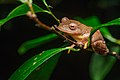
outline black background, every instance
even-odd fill
[[[25,61],[34,55],[44,50],[52,48],[58,47],[63,43],[63,39],[60,38],[52,42],[47,44],[47,48],[45,44],[41,47],[34,48],[27,52],[27,54],[20,56],[17,51],[17,50],[21,44],[25,41],[33,39],[38,37],[44,34],[44,35],[50,33],[50,32],[44,30],[34,26],[36,24],[35,23],[25,16],[21,16],[13,19],[9,21],[4,25],[3,25],[1,30],[0,33],[0,62],[1,66],[0,71],[1,75],[0,80],[7,80],[14,71]],[[54,0],[48,0],[48,2],[53,8],[52,10],[55,15],[60,19],[65,16],[71,18],[75,18],[73,17],[79,16],[83,18],[86,18],[92,16],[98,16],[101,21],[101,23],[104,23],[109,21],[120,17],[120,1],[118,0],[58,0],[58,2]],[[90,52],[84,51],[83,50],[76,54],[71,53],[70,55],[64,54],[61,57],[56,68],[55,69],[52,76],[51,75],[51,80],[90,80],[89,73],[89,65],[91,54],[87,54]],[[9,4],[0,4],[0,19],[4,18],[10,11],[22,3],[18,2],[17,3]],[[113,67],[109,74],[108,75],[105,79],[106,80],[120,80],[119,72],[120,72],[119,67],[120,69],[120,63],[118,60],[117,62]],[[48,25],[51,26],[57,23],[55,21],[50,15],[40,13],[38,15],[41,21],[42,21]],[[113,36],[120,39],[120,28],[117,26],[113,27],[108,28],[111,32]],[[39,5],[44,8],[46,7],[38,0],[35,3]],[[82,53],[86,53],[86,54],[82,54]],[[55,2],[50,2],[53,1]]]

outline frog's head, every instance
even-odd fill
[[[63,17],[60,24],[59,23],[58,29],[63,32],[69,34],[80,34],[81,30],[79,26],[81,25],[81,23],[77,21],[66,18],[68,17]]]

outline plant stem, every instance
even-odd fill
[[[55,33],[60,36],[60,37],[65,39],[65,40],[70,42],[70,43],[74,44],[78,47],[81,48],[81,45],[80,45],[76,42],[68,38],[64,35],[62,34],[53,27],[51,29],[51,27],[46,25],[46,24],[43,23],[38,19],[36,14],[32,14],[32,12],[30,10],[27,14],[27,16],[38,24],[40,25],[37,27],[43,28],[49,31],[51,31]]]
[[[60,24],[59,18],[58,20],[52,12],[51,13],[51,14],[56,21]]]
[[[33,13],[31,14],[35,14],[32,4],[32,2],[31,4],[29,0],[27,2],[28,7],[29,5],[30,11]]]
[[[45,0],[43,1],[48,10],[50,15],[60,24],[60,23],[59,19],[57,19],[50,9],[49,7],[50,7],[46,2]]]

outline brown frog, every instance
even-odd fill
[[[88,39],[90,35],[90,33],[92,29],[92,27],[87,26],[83,24],[78,21],[69,19],[67,17],[63,17],[61,21],[61,22],[57,28],[59,30],[62,32],[63,32],[68,35],[72,37],[75,41],[77,41],[78,44],[83,45],[83,48],[86,49],[87,48],[88,40]],[[101,34],[99,30],[98,30],[92,35],[91,42],[91,46],[93,50],[94,51],[100,54],[107,55],[105,54],[109,53],[109,51],[106,45],[102,35]],[[74,45],[74,43],[72,47],[76,46]]]

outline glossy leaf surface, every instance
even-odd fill
[[[5,18],[1,20],[0,21],[0,26],[1,26],[5,23],[11,19],[19,16],[26,15],[29,10],[29,8],[27,4],[23,4],[19,6],[12,10],[9,15]],[[48,11],[44,10],[35,4],[33,4],[34,11],[37,12],[46,12]]]
[[[109,73],[116,61],[117,60],[113,57],[109,56],[103,56],[96,53],[92,55],[89,68],[90,74],[91,79],[94,80],[104,80],[104,79],[108,73]],[[95,26],[100,26],[98,25],[103,26],[108,26],[116,24],[116,25],[118,24],[119,26],[119,23],[116,23],[120,21],[119,20],[115,20],[115,22],[113,19],[113,22],[109,24],[108,25],[109,21],[108,23],[104,25],[105,24],[100,25],[100,21],[99,20],[96,16],[92,16],[94,17],[88,17],[90,18],[83,19],[79,17],[76,18],[76,19],[85,24],[89,26],[91,26],[95,28],[97,27]],[[110,34],[109,30],[105,27],[100,29],[104,37],[106,38],[112,42],[116,43],[117,39],[116,39]],[[120,47],[118,46],[114,46],[116,47],[111,47],[110,49],[111,51],[115,51],[119,53],[120,49]],[[109,46],[111,46],[110,44]]]
[[[91,32],[90,36],[91,36],[99,29],[104,28],[102,27],[107,27],[116,25],[120,25],[120,18],[113,20],[106,23],[100,25],[94,28]],[[120,45],[120,40],[116,40],[116,39],[110,36],[105,35],[107,36],[106,37],[110,40],[111,38],[111,41],[115,42]],[[105,30],[104,33],[106,34]]]
[[[90,68],[89,66],[90,70],[89,68],[90,72],[90,76],[92,80],[104,80],[104,79],[108,73],[109,73],[116,61],[116,58],[111,56],[104,56],[97,54],[93,54],[92,59],[91,57]],[[114,46],[116,47],[111,47],[111,50],[116,52],[119,53],[120,51],[120,47],[118,46]]]
[[[58,61],[61,54],[60,52],[60,54],[56,54],[56,55],[52,57],[40,66],[33,71],[26,79],[27,80],[49,80],[53,72],[55,67],[56,67]]]
[[[24,54],[29,50],[43,44],[51,41],[52,40],[56,39],[58,36],[55,34],[49,34],[44,36],[43,36],[35,39],[24,42],[19,48],[18,51],[20,55]]]
[[[57,48],[44,51],[43,52],[39,54],[34,56],[34,57],[31,58],[27,61],[21,66],[16,70],[10,78],[9,80],[23,80],[29,76],[27,75],[31,75],[29,74],[34,71],[37,67],[41,65],[55,55],[60,52],[66,50],[70,48],[67,47],[65,48]]]
[[[95,28],[101,24],[99,18],[95,16],[91,16],[93,17],[90,17],[83,19],[79,17],[75,17],[75,19],[83,23],[84,24],[88,25],[86,26],[90,26],[94,28]],[[120,40],[113,37],[111,33],[110,32],[107,27],[103,27],[105,28],[101,28],[100,30],[103,36],[107,39],[112,42],[120,45]],[[102,25],[104,26],[106,25],[104,25],[102,23],[101,27]],[[114,22],[115,22],[115,21],[114,20]],[[117,23],[116,24],[117,26]],[[109,25],[110,25],[110,24],[109,23]],[[111,23],[111,25],[112,25],[112,24]]]

